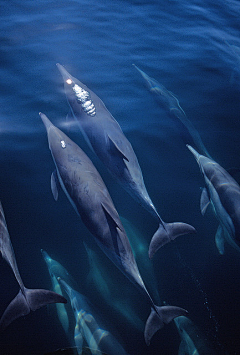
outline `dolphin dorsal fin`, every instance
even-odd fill
[[[207,190],[208,189],[204,188],[202,190],[200,201],[200,207],[202,215],[204,215],[208,206],[210,203],[210,202]]]
[[[52,189],[53,196],[56,202],[58,199],[58,194],[60,186],[60,183],[57,175],[57,171],[55,170],[51,175],[51,191]]]
[[[124,160],[129,162],[129,160],[124,153],[117,143],[108,135],[108,137],[110,144],[110,149],[113,154],[116,155],[120,156]]]

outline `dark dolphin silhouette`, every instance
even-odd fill
[[[199,154],[195,149],[188,145],[187,144],[188,149],[192,152],[198,163],[201,171],[203,175],[206,187],[202,191],[200,205],[203,216],[210,202],[212,205],[216,216],[220,223],[215,238],[216,245],[220,254],[224,254],[224,243],[226,241],[236,249],[240,251],[240,187],[238,184],[230,174],[216,162],[209,158]]]
[[[42,289],[29,289],[25,287],[21,278],[17,265],[12,245],[10,239],[4,214],[3,209],[0,202],[0,251],[4,259],[5,259],[12,269],[16,279],[20,287],[19,293],[17,295],[11,302],[6,309],[3,314],[0,320],[0,331],[2,331],[13,321],[21,316],[27,315],[31,310],[34,311],[39,308],[45,305],[52,303],[67,303],[67,300],[62,296],[54,292]]]
[[[202,153],[211,158],[197,130],[192,123],[187,117],[184,111],[180,105],[179,101],[175,95],[171,92],[167,90],[164,86],[154,79],[148,76],[147,74],[134,64],[132,65],[136,68],[143,78],[147,87],[148,87],[149,91],[154,94],[160,104],[165,106],[169,112],[171,116],[176,117],[182,124],[181,130],[185,137],[186,136],[185,140],[187,140],[186,143],[190,144],[194,143],[194,144]],[[182,129],[183,127],[184,131]]]
[[[154,236],[154,241],[152,245],[158,248],[172,240],[178,236],[195,232],[193,227],[184,223],[165,223],[160,216],[149,196],[145,186],[141,170],[136,156],[130,143],[122,131],[118,123],[107,109],[99,97],[85,85],[68,73],[62,65],[56,64],[63,78],[66,96],[73,114],[76,119],[83,134],[90,146],[109,171],[124,188],[131,195],[147,210],[159,220],[159,227]],[[150,250],[149,256],[152,257],[156,250]]]
[[[140,289],[147,298],[152,306],[152,310],[145,326],[145,340],[148,345],[151,338],[156,331],[163,327],[164,323],[168,323],[177,316],[182,315],[186,315],[187,311],[179,307],[167,306],[159,307],[155,305],[146,288],[140,274],[126,233],[107,189],[101,177],[91,161],[78,145],[74,143],[71,139],[51,123],[49,119],[44,114],[40,113],[40,116],[46,128],[48,137],[49,146],[56,168],[57,173],[53,174],[51,181],[53,194],[56,200],[58,196],[57,188],[60,184],[77,213],[80,215],[83,222],[92,234],[99,246],[109,258],[120,270],[124,274]],[[56,180],[60,181],[57,184]]]

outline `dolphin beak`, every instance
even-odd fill
[[[192,153],[197,161],[198,163],[200,159],[200,157],[201,156],[194,148],[187,144],[186,147],[187,145],[187,147]]]
[[[58,63],[56,65],[62,76],[64,81],[65,82],[70,85],[71,84],[74,82],[73,78],[67,71],[63,66]]]
[[[40,112],[39,113],[39,114],[44,124],[47,131],[48,133],[50,126],[51,128],[52,124],[50,120],[48,119],[46,115]]]

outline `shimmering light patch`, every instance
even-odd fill
[[[70,85],[72,84],[72,80],[70,78],[66,80],[66,83]]]
[[[76,84],[73,86],[73,90],[75,93],[78,103],[81,104],[83,111],[87,114],[91,116],[95,116],[96,114],[96,109],[91,99],[90,94],[90,93],[82,88]]]
[[[66,148],[66,144],[64,140],[62,140],[61,143],[62,148]]]

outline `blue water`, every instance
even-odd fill
[[[65,117],[69,110],[63,90],[62,78],[56,67],[58,61],[74,76],[78,78],[99,96],[119,123],[136,152],[150,196],[165,221],[184,221],[195,226],[198,234],[181,237],[158,251],[153,260],[153,264],[161,300],[188,309],[191,320],[201,329],[212,344],[217,354],[240,354],[240,305],[240,255],[228,245],[224,256],[219,255],[215,246],[214,237],[218,222],[210,209],[203,218],[199,208],[200,188],[203,182],[198,166],[182,140],[175,123],[164,108],[159,105],[144,85],[142,78],[132,66],[133,62],[175,94],[186,114],[197,129],[211,156],[225,168],[240,167],[240,58],[230,45],[240,46],[240,2],[233,0],[218,1],[176,0],[160,1],[109,1],[105,0],[23,1],[0,1],[0,90],[0,195],[18,265],[25,285],[32,288],[51,288],[50,278],[40,251],[41,247],[66,267],[77,282],[82,293],[91,299],[118,335],[122,345],[130,354],[151,355],[178,354],[180,339],[172,322],[154,336],[149,347],[145,345],[142,331],[135,329],[125,320],[112,311],[110,298],[108,305],[87,281],[89,265],[82,238],[93,240],[63,193],[55,203],[51,193],[50,178],[54,166],[48,146],[46,132],[37,112],[44,112],[54,124],[67,133],[91,158],[105,181],[119,214],[130,220],[149,242],[157,226],[156,221],[122,190],[92,153],[76,127],[66,130]],[[57,317],[55,305],[43,308],[13,322],[0,337],[1,354],[42,354],[70,345]],[[139,294],[111,263],[102,256],[110,274],[114,275],[114,287],[120,294],[123,287],[129,290],[128,302],[145,324],[149,311],[149,305],[140,302]],[[18,286],[8,265],[1,259],[0,298],[0,314],[19,290]]]

